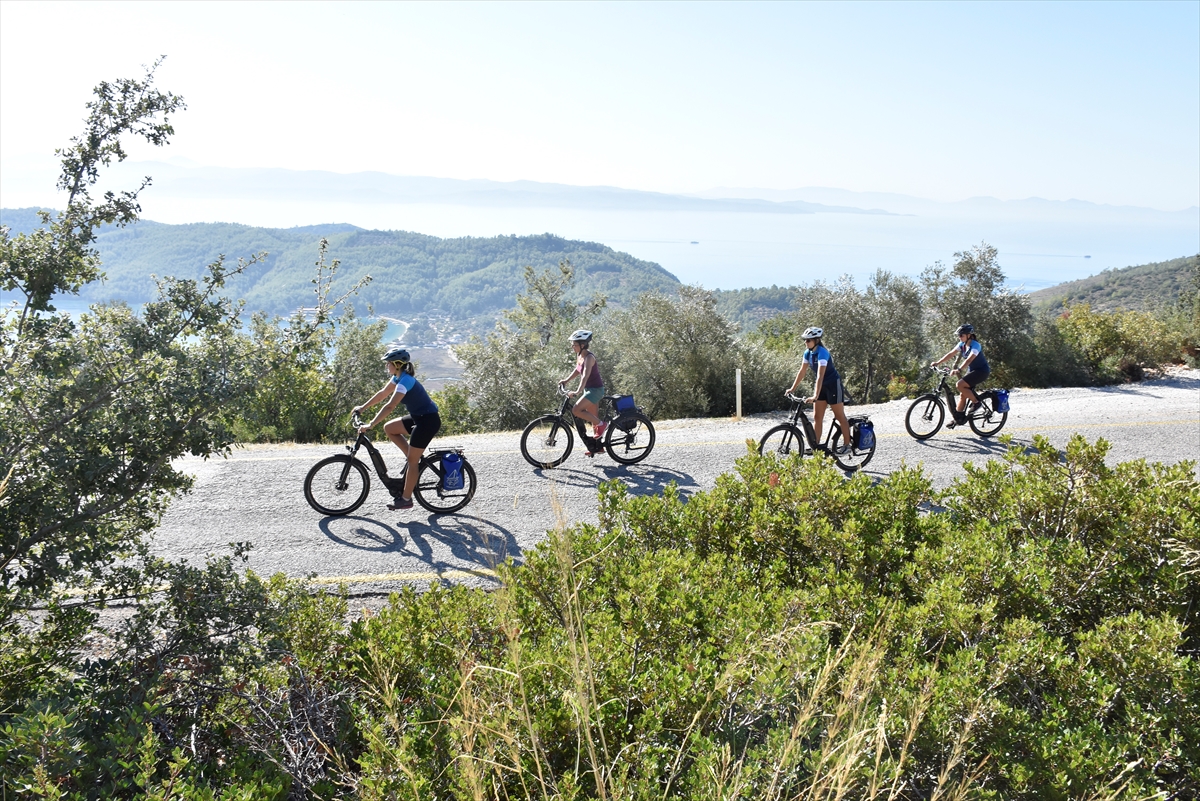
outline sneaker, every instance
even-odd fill
[[[969,401],[967,408],[968,415],[977,411],[981,408],[981,404],[977,401]]]
[[[946,429],[954,429],[959,424],[957,420],[952,420],[946,424]]]
[[[594,435],[596,439],[600,439],[604,434],[607,429],[608,425],[607,421],[603,421],[598,424],[594,426]]]
[[[843,444],[834,449],[833,452],[834,454],[839,456],[849,454],[851,450],[849,446]]]
[[[394,503],[388,504],[387,508],[392,511],[411,509],[414,505],[412,498],[406,499],[402,497],[398,497],[394,499]]]

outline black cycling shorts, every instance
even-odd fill
[[[843,385],[839,377],[836,381],[824,381],[821,390],[816,396],[816,401],[823,401],[831,405],[840,404],[844,403],[845,399],[845,395]]]
[[[973,389],[979,384],[986,380],[990,375],[990,371],[971,371],[962,379]]]
[[[415,417],[411,416],[406,416],[400,419],[409,435],[409,442],[410,446],[420,449],[426,448],[439,431],[441,426],[440,415],[436,412]]]

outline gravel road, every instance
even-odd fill
[[[252,446],[236,449],[229,459],[181,459],[179,466],[196,477],[194,491],[174,501],[155,536],[155,550],[163,556],[197,563],[234,541],[252,541],[250,566],[261,574],[315,575],[316,584],[346,583],[352,595],[384,594],[407,584],[426,586],[433,581],[485,587],[497,584],[492,568],[507,557],[517,560],[559,522],[596,521],[596,485],[609,478],[623,480],[634,494],[657,493],[674,481],[686,495],[711,488],[721,473],[784,414],[779,413],[742,419],[694,419],[656,422],[657,444],[646,462],[624,467],[599,454],[594,460],[583,457],[579,444],[564,465],[554,470],[534,470],[521,458],[518,431],[437,439],[434,444],[462,444],[479,478],[479,488],[472,502],[458,515],[434,516],[421,508],[395,513],[385,509],[390,497],[372,474],[372,494],[354,515],[324,518],[306,505],[301,484],[308,470],[318,459],[344,450],[344,446]],[[1200,459],[1200,370],[1182,370],[1156,381],[1099,389],[1013,390],[1006,432],[1018,443],[1029,443],[1037,433],[1062,446],[1074,432],[1111,441],[1110,464],[1139,458],[1170,463]],[[905,433],[904,417],[910,401],[851,407],[851,414],[870,414],[880,443],[866,474],[881,478],[902,464],[922,464],[936,486],[946,487],[968,462],[981,463],[1004,452],[1002,445],[964,430],[942,431],[922,444]],[[393,469],[403,464],[399,451],[386,442],[380,448]]]

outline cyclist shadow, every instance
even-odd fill
[[[462,569],[462,562],[468,562],[484,568],[493,569],[510,557],[515,563],[521,563],[522,549],[511,531],[491,521],[468,515],[431,515],[424,520],[415,520],[407,526],[407,532],[420,558],[434,568],[451,568]],[[436,558],[434,550],[436,542],[450,549],[451,555],[458,561],[448,562]]]
[[[960,437],[954,438],[932,439],[917,443],[919,446],[952,454],[960,454],[968,456],[1000,456],[1007,452],[1008,447],[994,438],[990,439]]]
[[[417,519],[400,529],[375,519],[359,516],[325,517],[318,526],[330,541],[351,548],[383,554],[398,554],[417,558],[435,570],[448,569],[464,569],[464,562],[490,569],[510,558],[520,563],[522,550],[512,532],[489,521],[466,515],[429,515],[425,520]],[[451,560],[435,554],[435,542],[449,549]]]
[[[604,474],[603,480],[618,480],[625,484],[632,495],[660,494],[670,483],[676,485],[681,496],[687,497],[700,490],[699,482],[689,474],[679,471],[655,466],[641,465],[599,465],[600,469]]]
[[[595,489],[601,481],[614,480],[623,481],[632,495],[659,494],[671,483],[676,483],[682,496],[688,496],[701,489],[693,476],[682,472],[646,464],[628,465],[599,463],[595,465],[603,475],[598,475],[594,472],[568,468],[538,469],[533,472],[540,477],[563,486],[590,489]]]

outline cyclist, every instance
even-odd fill
[[[947,424],[947,428],[953,428],[958,425],[964,424],[967,420],[963,409],[969,400],[971,405],[967,411],[974,411],[978,406],[978,398],[974,390],[976,386],[988,378],[990,374],[990,368],[981,345],[976,336],[972,325],[968,323],[958,327],[956,333],[960,343],[940,359],[930,365],[936,367],[951,358],[957,356],[963,359],[962,363],[951,372],[962,375],[957,382],[956,387],[960,393],[953,421]]]
[[[836,421],[840,424],[843,435],[843,443],[838,452],[844,452],[851,444],[850,426],[844,410],[845,393],[844,388],[829,351],[822,344],[823,328],[811,326],[802,333],[806,346],[801,367],[791,387],[786,392],[790,394],[796,392],[811,365],[815,378],[813,397],[807,398],[806,402],[813,403],[815,438],[820,443],[824,416],[827,407],[832,408]]]
[[[575,367],[571,374],[559,382],[560,390],[576,375],[580,375],[580,382],[576,389],[568,392],[568,396],[582,393],[572,410],[575,417],[592,424],[595,438],[599,440],[603,435],[608,425],[598,417],[599,405],[604,396],[604,384],[596,358],[590,351],[590,345],[593,335],[590,330],[580,329],[573,332],[568,338],[572,348],[577,357]],[[587,455],[592,456],[594,452],[588,447]]]
[[[417,481],[421,456],[441,426],[438,408],[422,385],[414,377],[415,369],[408,351],[398,347],[391,347],[384,356],[390,378],[383,388],[364,404],[355,407],[353,411],[358,413],[379,403],[391,396],[369,424],[360,426],[359,433],[366,433],[391,414],[397,404],[403,403],[409,412],[408,416],[388,421],[384,426],[385,435],[407,456],[407,468],[402,493],[388,508],[393,511],[413,508],[413,491]]]

